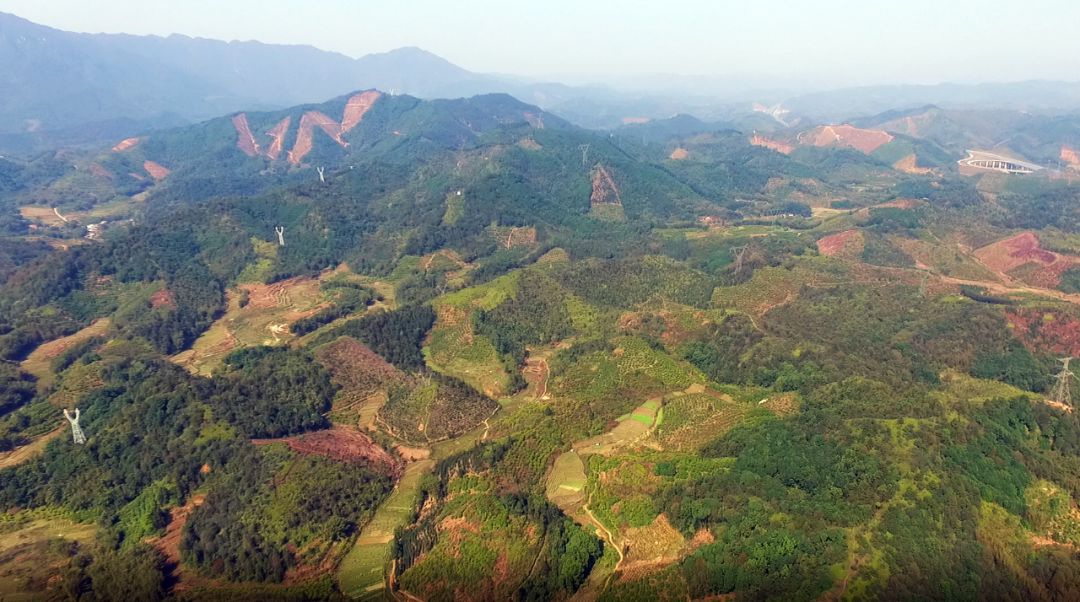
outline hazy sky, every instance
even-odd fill
[[[221,39],[307,44],[353,56],[417,45],[473,71],[509,73],[576,82],[614,80],[637,74],[761,74],[823,85],[1004,81],[1027,79],[1080,79],[1080,3],[1075,0],[827,0],[778,2],[742,0],[536,0],[528,2],[509,0],[127,0],[0,0],[0,10],[65,30],[165,35],[175,33]]]

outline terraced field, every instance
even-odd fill
[[[423,460],[409,465],[392,493],[378,509],[370,522],[363,527],[353,546],[344,557],[337,570],[337,581],[342,592],[348,597],[367,600],[383,599],[386,595],[384,574],[389,560],[395,529],[406,524],[411,514],[422,477],[434,468],[435,460]]]
[[[55,380],[55,376],[52,372],[51,361],[68,349],[92,337],[105,335],[108,331],[111,322],[107,317],[95,321],[90,325],[71,335],[47,342],[37,347],[21,364],[21,369],[35,376],[38,380],[38,390],[43,390],[49,387]]]
[[[271,284],[245,284],[227,293],[228,307],[226,313],[195,341],[191,348],[172,357],[174,362],[197,374],[209,375],[231,351],[240,348],[261,345],[283,345],[296,338],[290,331],[291,324],[302,318],[312,315],[327,304],[320,288],[320,280],[332,274],[328,272],[319,278],[297,277]],[[245,295],[248,299],[247,305],[241,306],[241,300]]]

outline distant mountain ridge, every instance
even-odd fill
[[[104,139],[119,139],[151,131],[204,120],[239,111],[268,111],[335,98],[355,90],[374,88],[427,99],[464,97],[502,92],[588,128],[608,128],[688,114],[707,122],[724,122],[745,131],[767,132],[788,127],[843,122],[889,110],[917,108],[931,103],[949,109],[966,108],[1068,112],[1080,109],[1080,82],[1026,82],[971,85],[877,86],[802,93],[756,80],[750,84],[737,78],[647,77],[618,89],[604,85],[573,86],[502,75],[474,73],[420,48],[408,47],[356,58],[307,46],[267,44],[255,41],[221,41],[174,34],[166,37],[65,32],[0,12],[0,151],[16,153],[74,145],[93,145]]]
[[[47,140],[68,129],[114,123],[108,134],[116,136],[154,128],[157,121],[169,115],[193,122],[241,110],[269,110],[323,101],[357,89],[374,87],[426,96],[458,96],[475,94],[481,87],[498,88],[494,78],[473,74],[419,48],[404,48],[356,59],[308,46],[287,46],[248,42],[227,42],[176,35],[166,37],[117,34],[85,34],[66,32],[39,25],[13,15],[0,13],[0,83],[8,93],[0,99],[0,133]],[[173,117],[164,126],[177,125]]]

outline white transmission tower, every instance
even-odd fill
[[[70,423],[72,428],[73,442],[76,444],[86,444],[86,438],[78,423],[80,416],[80,410],[76,408],[73,416],[69,414],[68,410],[65,408],[63,411],[64,416]]]
[[[1062,369],[1056,376],[1056,383],[1051,394],[1051,400],[1072,408],[1071,395],[1071,387],[1073,379],[1077,378],[1075,374],[1070,370],[1070,364],[1072,357],[1067,357],[1059,359],[1062,363]]]

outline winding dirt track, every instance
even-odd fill
[[[625,558],[622,550],[622,546],[617,543],[612,533],[600,520],[596,518],[589,507],[592,500],[592,493],[590,493],[589,498],[582,507],[585,512],[593,523],[606,535],[606,539],[615,549],[618,554],[619,558],[611,573],[608,577],[604,587],[605,591],[610,584],[610,581],[616,576]]]

